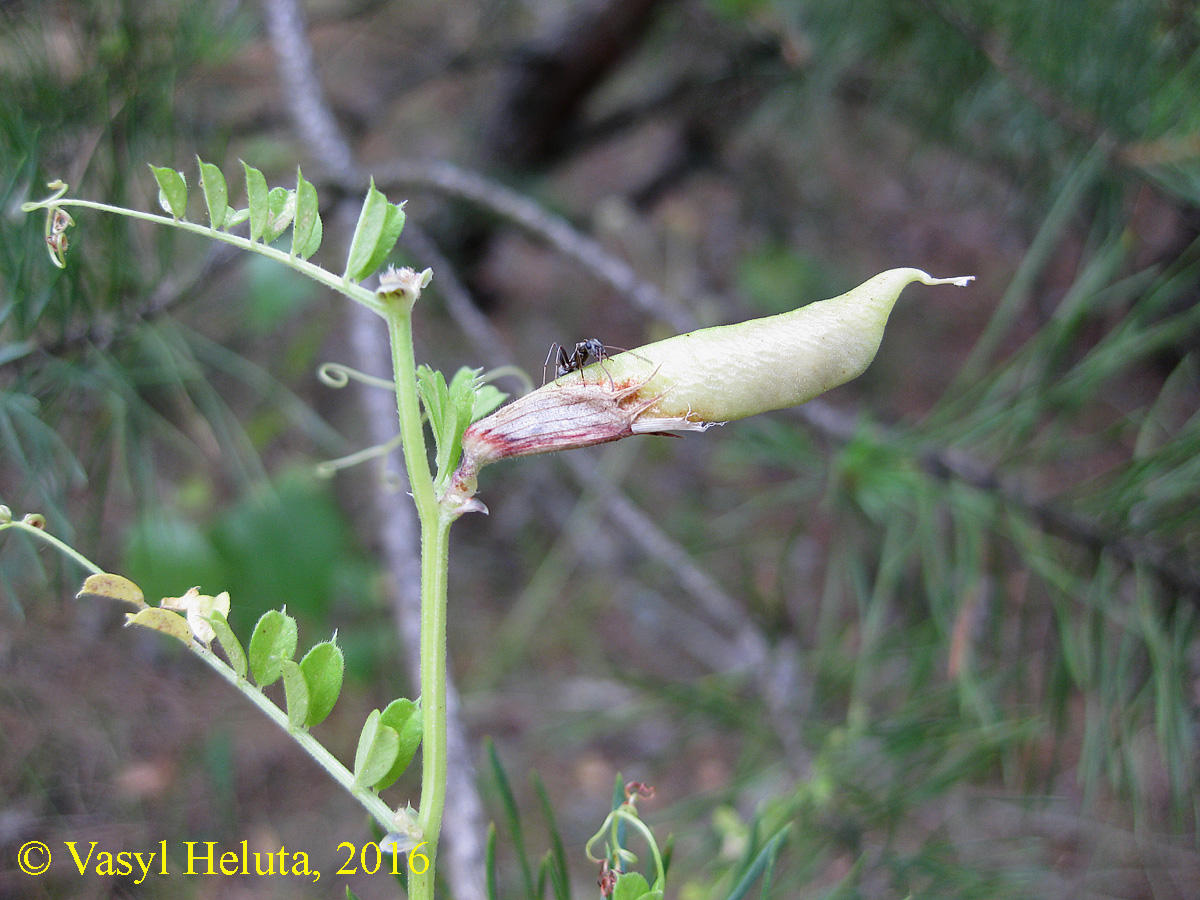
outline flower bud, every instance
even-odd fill
[[[383,299],[396,298],[403,302],[410,309],[419,297],[423,289],[429,285],[433,275],[432,270],[428,268],[419,273],[409,267],[403,267],[398,270],[390,264],[387,269],[380,275],[376,295]]]
[[[885,271],[845,294],[778,315],[693,331],[621,353],[560,377],[468,427],[464,436],[463,459],[451,490],[469,498],[478,468],[499,459],[587,446],[642,433],[697,430],[774,409],[798,405],[859,375],[876,355],[889,314],[904,287],[913,282],[966,286],[972,276],[938,280],[917,269],[902,268]]]

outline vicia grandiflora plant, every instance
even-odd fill
[[[4,508],[0,529],[17,528],[44,538],[91,570],[80,596],[106,596],[130,604],[129,623],[151,627],[182,642],[285,729],[362,803],[389,836],[386,846],[409,854],[409,895],[424,900],[432,898],[446,781],[446,630],[449,527],[460,515],[486,509],[475,497],[479,469],[497,460],[598,444],[636,435],[694,430],[801,403],[862,373],[876,353],[886,321],[902,289],[911,282],[965,284],[968,278],[938,279],[912,268],[889,270],[840,296],[772,317],[690,332],[583,365],[588,356],[576,357],[553,381],[509,403],[474,370],[462,369],[452,378],[415,363],[411,313],[432,273],[387,269],[373,291],[362,284],[384,264],[404,227],[405,211],[369,186],[341,275],[308,262],[324,236],[315,188],[298,171],[295,189],[269,188],[261,171],[245,165],[246,207],[231,208],[226,178],[216,166],[198,161],[205,224],[188,219],[189,194],[184,173],[152,166],[164,215],[69,198],[62,182],[51,183],[52,196],[22,208],[46,214],[46,244],[55,265],[64,266],[73,209],[99,210],[183,229],[272,258],[365,306],[383,318],[390,336],[401,448],[421,529],[421,698],[401,699],[367,717],[353,767],[343,766],[308,731],[330,712],[342,684],[342,656],[335,639],[319,643],[296,662],[296,622],[280,610],[264,614],[245,649],[228,626],[229,594],[205,595],[196,588],[149,606],[137,586],[96,566],[46,532],[39,516],[16,519]],[[601,888],[610,896],[661,899],[666,871],[659,858],[651,880],[627,869],[629,855],[610,845]],[[421,793],[418,808],[392,808],[378,797],[411,760],[421,744]],[[634,794],[608,820],[633,822]],[[261,690],[279,680],[284,685],[282,708]]]

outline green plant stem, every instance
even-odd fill
[[[411,874],[408,893],[412,900],[432,900],[437,846],[444,806],[447,771],[446,744],[446,623],[449,517],[443,516],[435,493],[421,421],[411,329],[411,303],[393,295],[383,311],[388,324],[400,427],[407,473],[421,528],[421,619],[420,662],[422,725],[422,784],[418,820],[430,865],[422,875]]]
[[[431,860],[426,894],[410,882],[410,896],[415,900],[433,900],[433,867],[444,807],[447,775],[446,652],[447,582],[449,531],[450,521],[442,521],[432,532],[422,535],[422,603],[420,653],[421,697],[423,724],[422,749],[422,783],[418,822],[424,839],[429,841],[427,855]]]
[[[377,794],[365,787],[356,784],[353,773],[306,730],[294,729],[289,725],[287,713],[261,691],[238,676],[235,671],[201,643],[193,639],[189,649],[254,704],[269,718],[282,728],[336,781],[356,799],[381,826],[385,832],[394,829],[393,811]]]
[[[10,528],[16,528],[50,544],[66,556],[72,559],[94,574],[102,574],[104,570],[99,567],[60,539],[47,532],[44,528],[40,528],[23,521],[14,520],[8,522],[0,523],[0,531]]]
[[[649,846],[655,861],[656,882],[665,877],[662,857],[653,834],[636,813],[632,813],[623,807],[614,810],[613,833],[614,846],[620,846],[616,841],[618,830],[618,819],[622,819],[641,833]]]
[[[30,211],[50,207],[75,207],[103,211],[162,225],[171,226],[243,249],[283,263],[319,283],[348,296],[379,314],[385,315],[384,305],[375,293],[288,252],[249,238],[182,219],[124,208],[99,202],[62,197],[51,201],[23,204],[22,211]]]

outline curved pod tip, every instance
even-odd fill
[[[913,267],[885,271],[844,294],[774,316],[685,333],[605,360],[602,368],[618,383],[630,379],[644,382],[638,395],[654,399],[642,413],[637,431],[662,430],[669,420],[682,419],[692,423],[727,422],[774,409],[798,405],[850,380],[866,369],[878,350],[887,320],[903,288],[912,283],[967,285],[973,277],[935,278]],[[579,381],[604,377],[600,365],[571,375]]]

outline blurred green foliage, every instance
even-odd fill
[[[822,298],[836,296],[838,290],[826,273],[824,263],[800,254],[786,245],[766,243],[746,253],[738,263],[737,282],[739,290],[754,306],[754,315],[770,315],[784,312],[797,308],[797,298]]]
[[[235,599],[229,618],[237,633],[245,633],[265,611],[287,604],[288,612],[315,626],[325,622],[336,597],[369,595],[362,559],[355,552],[352,534],[340,510],[334,504],[325,485],[316,484],[310,479],[293,473],[257,494],[248,495],[219,511],[209,526],[201,527],[186,518],[159,510],[149,512],[129,530],[123,566],[128,576],[142,587],[148,597],[178,596],[182,586],[198,585],[204,590],[228,590]]]
[[[770,6],[810,43],[819,77],[811,82],[828,91],[853,82],[913,126],[951,141],[960,151],[1000,165],[1035,192],[1043,190],[1059,164],[1078,153],[1077,144],[1106,137],[1119,144],[1147,145],[1195,134],[1200,127],[1195,85],[1200,82],[1200,26],[1194,5],[1186,3],[1075,0],[1033,4],[1017,0],[927,0],[906,3],[860,0],[850,5],[833,0],[799,3],[779,0]],[[1200,180],[1191,154],[1149,167],[1153,177],[1190,202],[1200,202]]]

